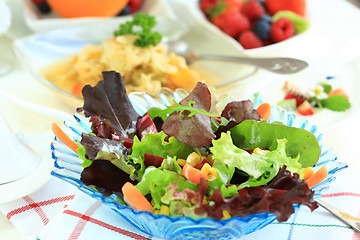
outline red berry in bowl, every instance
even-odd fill
[[[144,0],[129,0],[129,3],[128,4],[130,8],[130,13],[134,13],[138,11],[140,8],[142,4],[142,1]]]
[[[304,17],[306,14],[306,0],[265,0],[265,4],[267,9],[271,15],[273,15],[279,11],[288,10],[296,13]]]
[[[270,34],[271,37],[274,42],[278,42],[283,41],[291,37],[295,34],[295,29],[293,23],[287,18],[281,18],[279,19],[271,25]]]
[[[266,12],[264,8],[259,1],[255,0],[250,0],[245,3],[244,4],[241,9],[241,12],[252,21],[255,21]]]
[[[243,32],[250,29],[250,21],[244,15],[239,12],[228,12],[218,15],[212,19],[213,24],[219,28],[228,35],[232,37],[236,37]]]
[[[251,31],[246,31],[242,33],[239,38],[238,41],[245,49],[251,49],[261,47],[263,46],[263,44],[260,38],[255,35],[256,34]]]

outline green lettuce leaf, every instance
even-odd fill
[[[226,133],[222,133],[220,138],[217,140],[213,140],[213,145],[210,149],[213,155],[213,159],[214,159],[228,166],[233,166],[245,172],[250,176],[252,176],[255,178],[259,178],[264,172],[261,167],[268,167],[271,165],[264,156],[259,154],[257,155],[252,155],[248,153],[248,152],[237,147],[233,144],[230,132]]]
[[[287,139],[288,141],[286,145],[286,155],[292,158],[296,158],[300,153],[300,157],[298,161],[304,168],[312,166],[318,161],[321,151],[319,144],[315,136],[310,132],[303,129],[287,126],[280,124],[259,123],[251,120],[246,120],[236,126],[230,130],[234,145],[240,148],[246,148],[253,149],[257,147],[264,149],[268,148],[271,150],[276,148],[277,144],[277,139]]]
[[[188,146],[185,144],[180,142],[173,137],[170,137],[167,142],[165,139],[168,136],[163,132],[159,133],[148,134],[140,141],[135,135],[132,150],[132,154],[128,157],[133,160],[133,162],[141,165],[141,166],[137,173],[137,179],[140,180],[143,175],[145,170],[145,166],[143,162],[144,156],[145,153],[149,153],[166,159],[169,157],[174,157],[186,159],[187,156],[192,152],[193,152],[193,148]]]
[[[175,172],[166,170],[162,170],[158,168],[152,167],[148,167],[145,172],[140,182],[136,186],[140,192],[144,195],[150,194],[155,203],[154,208],[159,209],[161,205],[161,199],[168,191],[167,187],[172,183],[176,183],[179,188],[177,189],[180,191],[186,188],[196,191],[197,187],[196,185],[192,183],[187,180],[181,175],[180,175]]]

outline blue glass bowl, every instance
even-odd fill
[[[158,237],[168,239],[231,239],[238,238],[258,230],[268,225],[276,219],[275,215],[270,213],[263,213],[251,215],[247,217],[233,217],[229,219],[217,221],[216,219],[207,218],[196,220],[186,217],[170,217],[166,215],[157,215],[143,211],[138,211],[117,202],[115,194],[106,198],[93,188],[88,187],[80,181],[80,176],[83,169],[81,165],[82,161],[78,156],[55,137],[55,140],[51,143],[52,155],[56,169],[52,171],[52,175],[76,186],[82,191],[92,197],[102,202],[113,210],[137,228],[145,233]],[[288,112],[277,106],[273,106],[272,115],[268,122],[281,122],[289,126],[305,129],[313,133],[319,142],[322,150],[318,163],[314,166],[314,170],[318,169],[321,165],[326,165],[329,172],[328,177],[321,183],[313,187],[315,194],[315,198],[320,197],[323,191],[328,189],[330,184],[335,178],[334,174],[338,171],[347,167],[347,164],[336,161],[336,156],[332,154],[330,148],[325,148],[322,143],[322,135],[317,132],[318,128],[293,114]],[[167,105],[171,104],[174,100],[178,102],[188,94],[185,91],[180,89],[174,91],[164,88],[157,97],[152,97],[145,93],[131,93],[129,97],[137,112],[141,115],[145,113],[150,107],[158,107],[163,108]],[[80,115],[74,113],[74,122],[64,121],[65,126],[64,130],[71,139],[81,141],[81,132],[90,132],[90,125],[87,119]],[[260,94],[255,94],[251,100],[253,101],[255,108],[262,102]]]

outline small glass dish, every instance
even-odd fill
[[[166,215],[155,215],[151,213],[142,211],[138,211],[117,202],[115,194],[106,198],[94,189],[84,185],[80,179],[80,176],[83,169],[81,165],[82,161],[77,155],[56,138],[51,144],[52,156],[56,169],[52,171],[52,175],[74,185],[89,196],[102,202],[113,210],[127,221],[143,232],[158,237],[168,239],[234,239],[249,234],[262,228],[273,222],[276,218],[274,214],[266,213],[255,214],[245,217],[233,217],[229,219],[217,221],[216,219],[207,218],[196,220],[186,217],[170,217]],[[329,185],[335,178],[334,174],[338,171],[347,167],[347,164],[336,161],[336,156],[327,148],[322,144],[322,134],[319,134],[316,126],[312,125],[306,120],[301,119],[277,106],[273,106],[272,115],[268,122],[281,122],[289,126],[305,129],[313,133],[319,142],[322,150],[318,163],[314,166],[315,170],[321,166],[326,165],[329,172],[328,176],[324,181],[313,187],[315,194],[315,198],[320,197],[323,192],[329,188]],[[179,101],[188,93],[180,89],[173,91],[167,89],[163,89],[156,98],[152,97],[146,93],[130,93],[129,97],[137,112],[141,115],[145,113],[150,107],[164,107],[175,101]],[[74,114],[74,122],[64,121],[65,126],[64,130],[72,140],[81,140],[81,133],[90,131],[88,120],[79,114]],[[256,108],[262,101],[260,94],[255,94],[252,100]]]

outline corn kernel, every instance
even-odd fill
[[[211,166],[207,163],[205,163],[201,169],[201,172],[205,174],[206,175],[207,175],[211,172],[210,171]]]
[[[169,215],[170,211],[168,206],[164,205],[161,205],[160,212],[160,214],[167,215]]]
[[[160,214],[160,210],[158,209],[152,211],[154,212],[152,213],[156,214]]]
[[[203,205],[207,205],[207,197],[205,196],[204,195],[202,203]]]
[[[224,210],[222,211],[223,215],[223,218],[221,219],[225,220],[231,218],[231,217],[230,213],[226,210]]]
[[[181,166],[185,166],[186,162],[186,160],[184,159],[177,159],[177,163]]]
[[[208,180],[210,181],[216,178],[217,178],[217,169],[211,167],[209,171]]]
[[[197,153],[193,152],[190,154],[189,154],[186,160],[186,163],[192,166],[193,167],[195,167],[199,162],[200,164],[201,159],[199,155]]]
[[[271,151],[267,150],[264,150],[260,148],[255,148],[253,151],[253,153],[265,155],[269,152]]]

